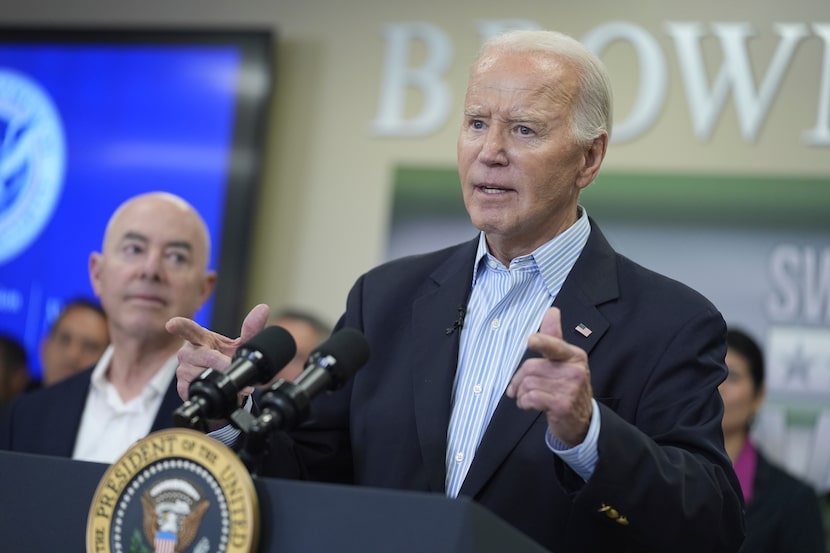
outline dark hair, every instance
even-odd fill
[[[311,326],[320,336],[326,336],[331,333],[331,326],[321,318],[308,311],[294,308],[284,308],[271,315],[270,320],[272,323],[279,319],[294,319],[305,323]]]
[[[755,390],[757,391],[763,388],[765,379],[765,366],[763,353],[757,341],[744,331],[736,328],[732,328],[727,331],[727,344],[729,348],[746,359]]]
[[[60,323],[70,311],[77,308],[90,310],[100,315],[103,319],[107,319],[106,313],[97,301],[86,297],[77,297],[66,302],[61,309],[61,311],[51,324],[49,331],[49,335],[53,334]]]
[[[28,362],[27,352],[21,342],[16,338],[10,335],[0,335],[0,364],[11,370],[20,369],[27,370]]]

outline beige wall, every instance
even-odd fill
[[[632,22],[649,31],[659,42],[668,65],[669,95],[661,115],[650,130],[632,142],[612,146],[606,165],[607,169],[722,171],[740,173],[830,175],[829,147],[807,147],[801,141],[802,132],[815,126],[823,43],[814,37],[799,46],[758,139],[750,144],[740,138],[733,104],[729,101],[711,137],[705,142],[693,136],[673,44],[663,29],[666,21],[747,21],[757,28],[760,36],[751,43],[757,78],[762,75],[777,45],[773,22],[830,23],[830,9],[823,0],[797,0],[790,2],[724,1],[602,1],[575,3],[516,0],[509,2],[422,0],[418,2],[314,0],[163,0],[125,1],[104,0],[36,0],[32,2],[4,2],[0,7],[0,19],[5,23],[204,26],[249,25],[271,27],[279,32],[275,100],[271,115],[265,175],[253,247],[252,277],[248,290],[249,303],[289,304],[309,307],[334,319],[342,310],[347,290],[358,275],[383,259],[393,170],[397,163],[454,164],[456,132],[467,69],[479,44],[477,25],[480,20],[526,19],[579,37],[602,23],[619,20]],[[371,124],[376,114],[385,47],[381,31],[383,24],[423,21],[440,27],[451,36],[455,55],[447,78],[453,93],[454,116],[437,132],[424,138],[372,137]],[[626,116],[635,96],[638,70],[630,49],[611,46],[603,56],[610,66],[617,93],[617,118]],[[720,52],[710,47],[707,59],[717,68]]]

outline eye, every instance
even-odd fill
[[[478,130],[483,129],[484,127],[484,123],[480,120],[472,120],[470,124],[471,128]]]
[[[526,126],[522,125],[521,125],[517,127],[517,132],[522,135],[525,136],[530,136],[534,134],[534,131],[530,128]]]
[[[143,252],[144,250],[143,246],[139,243],[135,242],[128,242],[124,244],[123,249],[124,253],[132,255],[139,254]]]
[[[738,382],[742,380],[743,380],[743,376],[744,375],[739,372],[732,370],[728,370],[727,374],[727,378],[726,380],[730,382]]]
[[[184,265],[189,263],[190,257],[187,252],[174,250],[175,251],[168,251],[166,256],[169,261],[175,265]]]
[[[92,354],[96,354],[99,350],[99,348],[98,344],[87,342],[86,341],[83,345],[83,349],[85,353]]]

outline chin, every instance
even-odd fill
[[[499,233],[499,229],[503,227],[504,223],[499,212],[493,213],[493,210],[470,210],[470,219],[473,225],[478,229],[487,233]]]

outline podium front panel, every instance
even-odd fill
[[[466,498],[448,499],[444,495],[262,478],[254,478],[260,512],[259,553],[302,553],[314,552],[361,553],[385,552],[406,553],[543,553],[547,551],[478,504]],[[12,553],[85,552],[87,516],[96,488],[109,465],[44,456],[0,451],[0,551]]]

